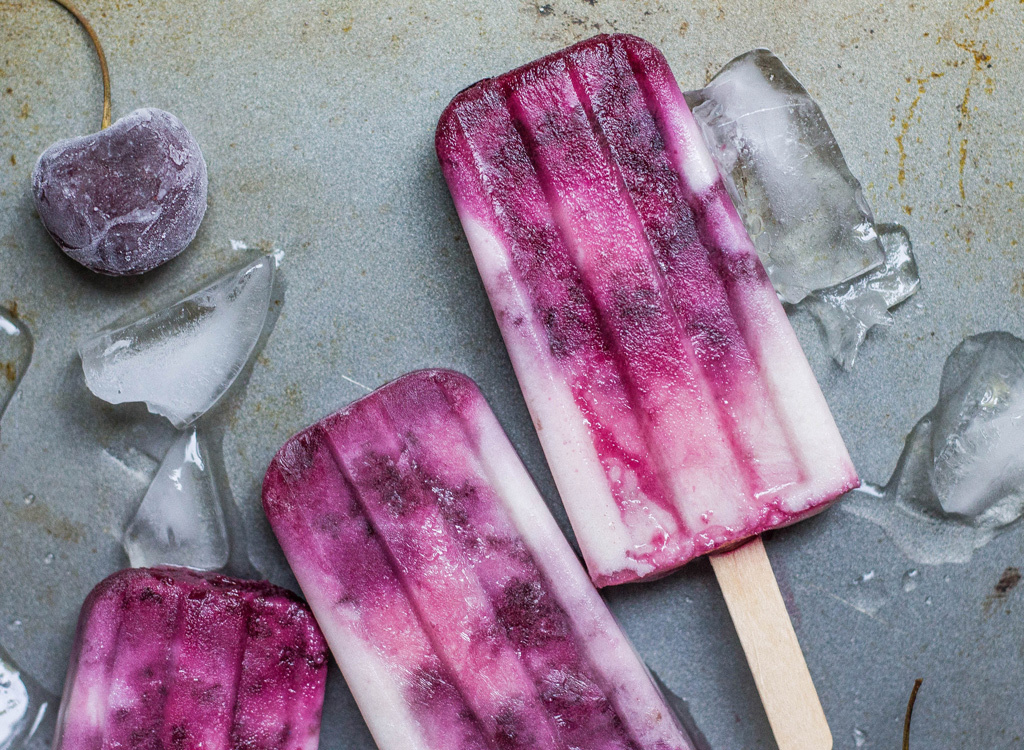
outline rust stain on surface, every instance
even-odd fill
[[[1024,271],[1018,271],[1011,287],[1011,293],[1023,297],[1024,297]]]
[[[987,614],[991,613],[995,605],[1006,599],[1009,595],[1018,585],[1024,577],[1021,572],[1017,567],[1010,566],[1006,568],[995,585],[993,589],[985,599],[983,603],[984,612]]]
[[[966,85],[962,101],[959,108],[960,112],[960,119],[957,126],[958,132],[962,133],[959,146],[959,190],[962,201],[966,199],[964,183],[964,177],[968,147],[968,137],[965,127],[968,123],[970,115],[969,104],[973,87],[977,77],[985,66],[989,64],[992,58],[984,49],[980,49],[972,42],[968,42],[953,40],[954,45],[961,50],[970,53],[973,58],[973,66]],[[980,10],[987,6],[982,6]]]
[[[933,72],[926,76],[917,78],[917,92],[909,107],[906,115],[901,124],[899,133],[895,138],[897,144],[899,157],[897,179],[900,186],[904,185],[906,178],[906,171],[905,167],[906,159],[905,138],[914,120],[915,111],[926,89],[925,84],[931,80],[940,78],[945,74],[941,72]],[[907,82],[912,83],[911,78],[906,78]]]
[[[78,543],[84,539],[85,533],[83,526],[64,517],[55,514],[44,504],[38,502],[31,505],[20,505],[9,501],[5,503],[20,522],[29,523],[39,526],[44,532],[58,540],[71,543]]]

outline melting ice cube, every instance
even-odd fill
[[[148,567],[161,564],[181,565],[197,569],[209,570],[222,568],[228,561],[229,547],[220,495],[215,478],[208,463],[204,443],[195,429],[191,429],[181,435],[168,451],[135,516],[124,534],[124,547],[132,567]]]
[[[55,697],[49,694],[30,677],[21,671],[4,649],[0,646],[0,750],[42,750],[52,742],[56,704]]]
[[[967,338],[949,355],[943,370],[938,404],[913,427],[893,475],[884,488],[853,491],[841,505],[844,509],[879,524],[910,559],[929,564],[969,561],[972,552],[1024,515],[1024,341],[1006,332],[991,332]]]
[[[945,364],[940,387],[940,402],[933,414],[932,450],[933,460],[932,487],[944,512],[975,519],[993,513],[1002,522],[1014,521],[1024,509],[1024,341],[1008,333],[996,332],[968,338],[956,348]]]
[[[213,406],[228,389],[248,360],[264,328],[271,300],[278,256],[270,253],[173,305],[125,326],[101,331],[81,344],[80,351],[87,385],[96,396],[110,403],[145,402],[151,412],[165,416],[180,429],[191,423]]]
[[[853,366],[857,352],[869,329],[877,324],[892,325],[892,318],[888,311],[914,294],[921,285],[909,235],[905,228],[897,224],[879,224],[875,228],[885,253],[885,264],[855,279],[808,295],[803,304],[821,325],[830,354],[844,368],[849,369]]]
[[[1,417],[29,365],[34,343],[26,325],[8,310],[0,308],[0,415]]]
[[[845,282],[881,264],[885,258],[873,227],[873,217],[857,179],[852,175],[820,108],[784,64],[767,49],[756,49],[731,60],[703,90],[687,93],[686,98],[779,296],[786,302],[797,303],[813,291]]]

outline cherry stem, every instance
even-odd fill
[[[111,105],[109,73],[104,51],[96,33],[88,21],[74,5],[66,0],[52,0],[72,14],[85,30],[93,44],[97,53],[102,74],[103,88],[103,110],[101,124],[101,129],[107,128],[111,122]]]
[[[917,695],[923,681],[921,678],[916,679],[909,699],[905,716],[903,739],[903,750],[909,750],[909,742],[911,721],[913,710]]]

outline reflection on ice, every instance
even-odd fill
[[[858,180],[852,174],[820,108],[784,64],[768,50],[757,49],[733,59],[703,89],[685,94],[705,140],[781,300],[793,304],[802,302],[821,324],[830,353],[843,368],[852,367],[858,349],[871,326],[893,322],[887,311],[917,291],[919,280],[907,230],[894,224],[876,225]]]
[[[229,555],[229,547],[220,495],[207,458],[208,452],[196,429],[191,429],[181,435],[168,451],[135,516],[124,534],[124,546],[132,567],[148,567],[161,564],[181,565],[198,569],[219,569],[226,565]]]
[[[20,670],[4,649],[0,646],[0,750],[41,750],[49,746],[53,736],[54,721],[57,704],[55,697],[50,695],[31,678]]]
[[[228,389],[243,368],[258,341],[267,319],[279,256],[270,253],[173,305],[125,326],[101,331],[83,343],[80,352],[87,385],[96,396],[110,403],[145,402],[151,412],[165,416],[179,429],[187,426],[212,407]]]
[[[26,325],[15,315],[6,309],[0,308],[0,415],[1,417],[29,365],[33,348],[32,338]]]
[[[972,553],[1024,514],[1024,385],[1024,341],[1003,331],[969,337],[954,350],[944,365],[938,403],[912,430],[892,477],[884,488],[867,487],[850,493],[841,505],[845,510],[880,525],[908,557],[925,565],[969,561]]]

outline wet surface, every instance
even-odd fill
[[[235,502],[255,525],[259,485],[270,457],[290,434],[377,385],[413,368],[445,365],[475,377],[563,524],[567,525],[433,152],[433,125],[451,96],[467,85],[602,30],[635,32],[662,47],[684,89],[696,88],[735,55],[760,45],[774,49],[820,104],[879,221],[898,221],[909,228],[923,281],[920,293],[894,312],[894,327],[872,329],[849,374],[832,364],[809,315],[793,321],[863,478],[881,483],[892,473],[907,433],[936,400],[942,363],[962,337],[999,328],[1024,337],[1024,162],[1018,92],[1024,89],[1024,4],[1009,0],[899,4],[847,3],[839,17],[828,3],[620,3],[604,0],[471,6],[413,2],[388,9],[322,0],[301,5],[270,1],[256,14],[245,4],[82,2],[108,50],[115,118],[143,105],[174,111],[199,141],[209,166],[209,209],[194,243],[179,258],[137,280],[101,279],[61,255],[33,213],[29,176],[37,155],[58,139],[95,131],[100,116],[100,75],[86,36],[60,8],[45,2],[0,1],[0,306],[16,308],[35,338],[33,359],[0,423],[0,534],[0,644],[49,690],[60,690],[80,601],[95,583],[127,562],[119,541],[173,436],[148,437],[146,410],[106,406],[87,393],[75,351],[84,338],[124,314],[176,300],[276,245],[286,250],[281,312],[255,359],[204,423],[223,452],[223,477]],[[835,509],[768,538],[767,545],[839,747],[898,747],[908,690],[917,676],[926,678],[914,713],[914,743],[926,747],[1017,748],[1024,730],[1019,587],[986,606],[1005,570],[1021,566],[1024,529],[1013,527],[962,564],[930,566],[911,563],[876,525]],[[607,591],[607,598],[647,662],[681,698],[712,747],[771,748],[772,740],[709,565],[700,560],[667,580]],[[350,697],[335,673],[328,688],[324,748],[372,748]],[[290,582],[276,548],[268,544],[261,559],[275,581]]]

